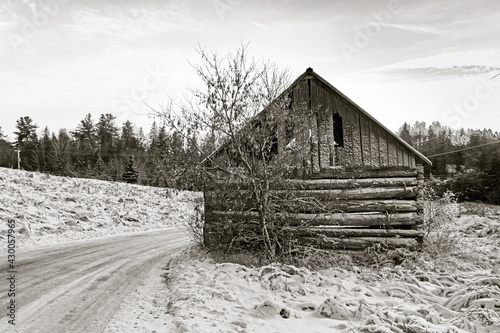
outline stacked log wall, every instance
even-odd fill
[[[318,244],[318,234],[326,236],[328,240],[319,245],[324,248],[358,250],[380,243],[390,248],[403,247],[411,249],[419,249],[422,243],[422,232],[418,229],[423,220],[422,210],[417,200],[419,184],[421,180],[420,168],[386,167],[384,168],[345,168],[340,172],[331,170],[310,175],[305,179],[288,179],[271,186],[270,195],[273,213],[279,220],[286,221],[288,226],[301,226],[301,233],[297,234],[297,240],[304,244]],[[257,233],[259,216],[250,189],[235,182],[208,184],[205,190],[205,244],[210,247],[225,244],[229,245],[235,236],[231,231],[236,226],[243,224],[254,227]]]

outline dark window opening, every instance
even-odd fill
[[[270,151],[271,155],[277,155],[278,153],[278,141],[277,137],[273,136],[271,139],[271,147]]]
[[[266,148],[267,152],[266,152],[264,157],[266,161],[270,161],[272,159],[273,155],[277,155],[278,153],[278,139],[276,133],[276,126],[275,124],[270,128],[269,133],[270,131],[268,139],[267,137]]]
[[[342,117],[337,113],[333,113],[333,117],[334,137],[335,147],[344,147],[344,141],[343,130]]]
[[[294,101],[294,96],[293,89],[288,95],[288,97],[289,99],[287,108],[290,109],[294,108],[293,107]]]

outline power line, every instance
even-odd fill
[[[436,154],[427,156],[428,157],[434,157],[446,155],[450,154],[464,151],[482,147],[491,145],[495,144],[500,143],[500,139],[499,141],[492,142],[476,146],[466,148],[453,151]]]
[[[487,80],[491,80],[495,78],[500,75],[500,72],[494,75],[494,76]]]

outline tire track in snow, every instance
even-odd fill
[[[27,251],[20,251],[17,268],[18,274],[16,301],[16,332],[102,332],[125,297],[134,290],[153,268],[179,249],[187,244],[188,240],[182,231],[170,229],[165,230],[97,239],[44,247],[39,250],[35,248]],[[12,325],[8,325],[5,313],[3,310],[0,314],[0,331],[14,331]],[[0,293],[6,294],[6,282],[0,286]],[[3,276],[8,273],[4,264],[1,270]]]

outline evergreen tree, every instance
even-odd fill
[[[409,125],[405,122],[398,132],[399,137],[412,146],[413,142],[410,132],[410,128]]]
[[[500,148],[496,147],[493,151],[491,155],[491,159],[490,168],[485,176],[487,185],[485,186],[487,190],[486,196],[488,201],[495,204],[500,204]]]
[[[157,178],[163,173],[157,170],[158,166],[159,159],[157,155],[158,128],[156,122],[153,122],[149,132],[147,145],[147,157],[145,158],[144,169],[144,174],[146,181],[146,185],[158,186],[158,182]]]
[[[5,167],[12,168],[14,167],[16,158],[14,148],[13,148],[11,143],[6,140],[6,137],[3,132],[1,126],[0,127],[0,167]]]
[[[111,157],[116,151],[116,146],[118,138],[118,129],[115,124],[116,117],[109,113],[105,114],[101,114],[98,123],[96,124],[97,130],[97,134],[101,156],[104,160],[110,161]]]
[[[157,127],[156,122],[153,122],[149,133],[149,144],[148,144],[150,151],[151,149],[151,148],[156,146],[156,142],[158,137],[158,131]]]
[[[65,129],[60,129],[58,135],[52,134],[52,146],[53,150],[52,152],[54,167],[55,171],[59,174],[64,175],[68,175],[70,172],[70,164],[71,154],[70,150],[71,146],[71,138],[67,133]]]
[[[137,183],[139,175],[139,173],[135,168],[135,162],[134,157],[132,154],[129,158],[127,163],[125,167],[125,172],[122,176],[123,180],[127,182],[128,183]]]
[[[168,154],[169,142],[169,138],[165,125],[162,125],[159,129],[157,137],[155,141],[154,147],[154,151],[160,156],[164,156]]]
[[[18,130],[13,133],[16,135],[15,147],[21,150],[21,166],[29,170],[38,170],[38,153],[37,149],[38,143],[38,138],[36,132],[36,130],[38,127],[29,116],[19,118],[16,122],[16,129]]]
[[[97,129],[95,124],[90,113],[85,116],[84,120],[81,120],[76,129],[72,134],[76,140],[77,146],[78,149],[85,152],[94,152],[94,150],[97,146],[98,142],[97,141]]]
[[[47,126],[43,130],[42,136],[39,147],[40,152],[39,156],[40,160],[40,165],[41,171],[48,172],[54,171],[52,169],[53,160],[52,159],[53,153],[52,140],[51,142],[50,132]]]
[[[90,148],[94,148],[97,144],[97,130],[91,115],[92,114],[88,113],[83,120],[81,120],[76,129],[72,134],[78,140],[80,144],[84,144]]]
[[[137,136],[138,147],[140,151],[144,151],[146,149],[147,141],[142,127],[140,127]]]
[[[96,161],[96,152],[98,148],[97,129],[90,113],[82,120],[81,120],[76,129],[72,134],[75,139],[75,153],[73,157],[74,163],[77,170],[81,175],[86,175]]]
[[[135,152],[139,149],[139,144],[137,136],[136,136],[133,128],[133,124],[129,121],[128,120],[123,123],[123,124],[121,132],[120,143],[120,150],[122,153],[126,153]]]

